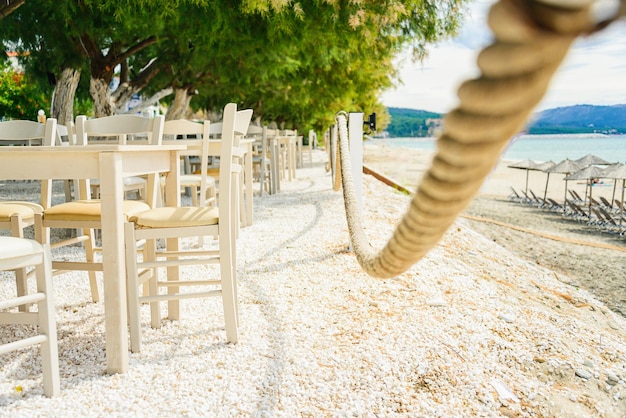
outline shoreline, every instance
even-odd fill
[[[508,168],[510,160],[501,160],[485,181],[479,193],[472,201],[463,214],[507,224],[501,225],[469,219],[463,219],[471,228],[530,262],[553,270],[565,283],[588,290],[605,303],[615,312],[626,317],[626,267],[624,263],[625,253],[618,251],[573,243],[577,241],[615,246],[626,249],[626,239],[602,232],[591,226],[564,218],[559,214],[509,200],[511,186],[521,191],[525,187],[526,177],[525,170]],[[368,144],[364,146],[364,163],[413,191],[430,164],[435,152],[404,148],[384,147]],[[564,187],[563,174],[550,175],[547,194],[559,202],[563,201]],[[529,172],[529,190],[545,190],[546,174],[539,172]],[[593,196],[611,198],[613,187],[609,186],[594,187]],[[586,185],[570,181],[567,186],[584,196]],[[511,228],[505,225],[532,230],[538,234],[532,234]],[[545,238],[540,235],[556,236],[559,240]]]

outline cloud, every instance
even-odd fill
[[[617,22],[604,31],[576,41],[554,78],[548,92],[539,106],[541,109],[578,104],[614,105],[626,103],[626,84],[623,79],[626,71],[626,22]]]
[[[486,24],[486,16],[492,0],[474,2],[458,37],[433,46],[430,50],[429,56],[423,63],[413,63],[405,56],[398,60],[398,66],[403,84],[382,94],[382,102],[387,106],[429,110],[439,112],[448,112],[459,103],[455,92],[463,81],[477,76],[476,58],[480,50],[491,42],[492,36]],[[600,32],[578,40],[574,43],[567,56],[551,83],[548,91],[536,110],[579,104],[613,105],[626,103],[626,84],[623,80],[626,73],[626,22],[622,20],[611,25]]]

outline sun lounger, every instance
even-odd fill
[[[622,222],[622,225],[619,225],[619,219],[612,215],[605,209],[603,207],[599,207],[597,210],[604,220],[603,226],[606,231],[611,233],[622,234],[626,231],[626,224]]]
[[[549,204],[549,209],[556,212],[561,212],[563,209],[563,205],[562,205],[553,199],[548,197],[546,200]]]
[[[583,203],[583,199],[578,194],[575,190],[569,189],[568,190],[573,199],[572,201],[575,203]]]
[[[595,199],[591,197],[589,197],[589,201],[591,202],[592,206],[600,207],[603,205]]]
[[[534,204],[535,202],[535,200],[531,197],[530,197],[528,193],[524,191],[522,191],[522,193],[524,196],[522,203],[529,204]]]
[[[599,198],[604,208],[610,211],[613,210],[613,206],[612,205],[607,199],[602,196],[599,197]]]
[[[537,197],[533,191],[529,189],[530,195],[532,196],[532,200],[531,204],[536,205],[540,208],[547,206],[547,204],[545,200],[543,198]]]
[[[579,205],[574,202],[568,200],[567,203],[571,210],[564,215],[579,222],[588,222],[590,217],[588,213],[583,210]]]
[[[518,194],[516,190],[512,187],[510,185],[511,193],[508,197],[509,200],[511,201],[518,202],[522,202],[524,198]]]

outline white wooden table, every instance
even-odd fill
[[[129,364],[126,293],[125,280],[123,193],[123,177],[142,175],[157,172],[171,172],[167,177],[167,202],[171,205],[179,205],[179,161],[178,151],[183,150],[184,146],[170,145],[155,146],[145,145],[91,145],[82,147],[0,147],[0,180],[12,179],[17,180],[36,179],[84,179],[99,178],[101,183],[102,219],[102,245],[106,346],[106,369],[109,374],[126,372]]]

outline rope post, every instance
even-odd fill
[[[348,136],[349,140],[353,182],[356,196],[359,216],[362,216],[363,208],[363,119],[364,113],[349,113]]]

